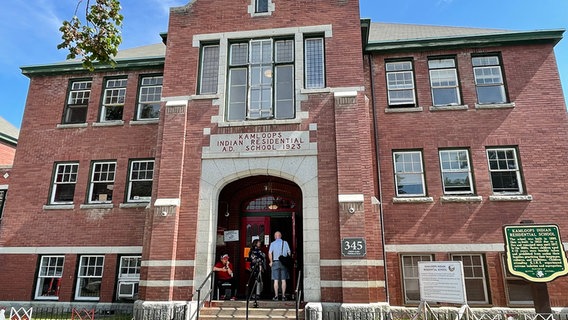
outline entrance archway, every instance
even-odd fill
[[[302,201],[302,190],[294,183],[282,178],[264,175],[258,175],[241,179],[230,183],[222,189],[219,195],[216,251],[218,256],[225,253],[229,254],[235,269],[235,273],[238,277],[238,295],[243,298],[250,275],[247,260],[252,241],[257,238],[261,241],[263,250],[267,255],[270,242],[274,240],[273,235],[275,231],[280,231],[291,247],[296,263],[291,273],[287,293],[291,294],[297,279],[298,272],[302,267],[303,248]],[[260,298],[269,298],[274,296],[272,283],[270,279],[270,268],[264,274],[264,287]]]

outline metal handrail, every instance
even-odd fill
[[[296,306],[296,311],[295,309],[296,315],[296,319],[300,318],[299,317],[299,309],[302,298],[301,297],[303,292],[302,291],[300,287],[302,274],[301,270],[302,269],[298,270],[298,274],[296,286],[295,290]]]
[[[214,287],[214,283],[213,279],[214,271],[211,271],[198,288],[192,295],[191,299],[192,298],[197,295],[197,307],[193,314],[188,318],[192,320],[195,315],[195,319],[198,320],[199,316],[200,310],[206,299],[209,298],[209,302],[211,302],[213,289]],[[211,277],[211,284],[209,288],[209,291],[204,295],[205,297],[202,303],[201,298],[201,292],[203,288],[207,282]]]

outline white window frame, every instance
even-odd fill
[[[137,111],[136,120],[154,120],[159,118],[161,100],[163,83],[163,75],[145,75],[141,76],[137,107]],[[144,109],[146,105],[150,105],[153,111],[157,107],[157,115],[153,117],[144,116]]]
[[[496,147],[486,148],[486,152],[488,163],[488,167],[490,175],[492,190],[494,194],[523,194],[523,184],[518,157],[517,149],[512,147],[504,147],[500,148]],[[517,190],[496,190],[495,183],[496,183],[494,175],[498,175],[500,173],[508,173],[513,174],[517,182]],[[489,154],[495,151],[496,158],[492,158]],[[512,157],[509,157],[512,153]]]
[[[52,186],[52,190],[50,198],[50,204],[72,204],[74,201],[74,194],[78,176],[79,162],[71,162],[69,163],[56,163]],[[73,185],[73,198],[69,201],[56,201],[57,192],[59,187],[68,186]]]
[[[418,197],[426,195],[426,188],[424,175],[422,151],[393,151],[393,159],[395,183],[396,195],[398,197]],[[421,187],[422,185],[422,192],[409,194],[403,193],[399,193],[399,185],[405,177],[410,177],[413,176],[419,176]],[[402,158],[397,162],[397,154]],[[418,159],[414,158],[418,154]]]
[[[219,44],[209,44],[201,46],[201,56],[199,86],[199,94],[203,95],[206,94],[216,94],[218,90],[219,66],[219,56],[220,48]]]
[[[305,89],[320,89],[325,87],[325,43],[323,37],[312,37],[304,39],[304,63],[305,85]]]
[[[466,149],[445,149],[443,150],[439,150],[439,154],[440,166],[443,190],[444,194],[448,195],[465,194],[474,194],[473,181],[469,151]],[[451,175],[454,174],[467,174],[467,178],[469,182],[469,190],[455,191],[451,190],[449,186],[447,186],[446,175]],[[463,167],[464,161],[467,167]]]
[[[479,104],[496,104],[507,103],[507,98],[505,90],[505,86],[501,63],[501,59],[499,55],[490,55],[486,56],[476,56],[472,57],[472,61],[475,84],[476,86],[477,100]],[[487,88],[492,89],[497,89],[500,96],[500,100],[492,100],[486,99],[486,95],[482,91]]]
[[[459,82],[456,63],[456,58],[446,57],[448,58],[433,58],[428,60],[429,71],[431,88],[432,102],[434,106],[456,106],[461,104],[461,100],[459,86]],[[449,103],[437,103],[436,100],[437,95],[435,94],[439,91],[453,91],[456,100]]]
[[[137,183],[145,183],[150,182],[151,186],[153,179],[153,175],[155,167],[155,160],[131,160],[130,165],[128,184],[127,202],[149,202],[151,199],[151,195],[152,187],[150,187],[150,193],[148,196],[140,197],[133,199],[138,196],[133,195],[133,190]],[[152,169],[148,170],[148,165],[151,165]],[[136,165],[138,165],[138,169],[134,169]],[[145,169],[140,168],[141,165],[143,165]]]
[[[35,299],[42,300],[59,300],[59,289],[61,284],[64,267],[65,257],[62,255],[49,255],[47,256],[41,256],[38,274],[36,284]],[[46,280],[49,282],[48,292],[44,293],[43,292]]]
[[[89,187],[88,203],[111,203],[116,173],[116,161],[96,161],[92,163],[91,171],[91,175]],[[97,184],[107,184],[107,190],[111,192],[106,192],[107,196],[106,200],[100,200],[100,198],[96,200],[93,199],[95,188]],[[104,171],[105,166],[109,169]],[[98,174],[100,178],[95,179]],[[110,170],[111,166],[114,169]],[[110,193],[110,200],[108,197]],[[102,192],[97,195],[103,194]],[[104,178],[100,175],[102,174]]]
[[[464,269],[464,280],[466,288],[466,294],[469,304],[488,304],[489,300],[488,291],[487,274],[484,255],[475,253],[457,253],[449,255],[452,261],[461,261]],[[474,282],[482,285],[483,294],[484,296],[483,300],[471,300],[472,296],[469,292],[468,287]],[[474,260],[480,260],[477,265]]]
[[[404,254],[400,256],[402,283],[402,292],[405,305],[406,304],[419,303],[421,302],[420,295],[419,279],[418,262],[423,261],[434,261],[433,255],[429,254],[420,254]],[[408,297],[408,291],[411,286],[418,292],[419,299],[415,300]],[[405,262],[406,259],[409,259],[410,264],[406,265]]]
[[[231,43],[229,49],[226,120],[230,122],[239,121],[276,120],[283,120],[294,119],[296,115],[294,93],[295,61],[294,40],[290,38],[275,39],[269,38],[253,39],[248,41]],[[282,90],[285,84],[289,84],[288,90]],[[285,44],[292,47],[280,47],[280,44]],[[288,73],[290,82],[285,82]],[[246,80],[242,81],[242,76],[246,76]],[[281,78],[280,74],[285,75]],[[290,48],[289,52],[285,51]]]
[[[8,190],[6,189],[0,189],[0,223],[2,222],[4,206],[5,204]]]
[[[416,107],[416,90],[414,78],[414,71],[413,62],[409,60],[405,60],[403,61],[390,61],[385,63],[386,79],[387,83],[388,103],[389,107]],[[406,91],[410,91],[412,94],[412,100],[407,99],[392,97],[397,94]]]
[[[117,286],[117,298],[120,299],[124,298],[127,299],[134,299],[138,296],[138,291],[140,278],[141,256],[121,256],[120,259],[120,264],[118,273]],[[132,294],[125,295],[121,293],[121,289],[120,291],[122,285],[132,286]],[[134,265],[131,264],[134,262]]]
[[[113,78],[111,79],[106,79],[105,81],[104,92],[102,102],[100,122],[104,122],[123,121],[127,84],[127,78]],[[112,109],[110,108],[114,108],[120,111],[120,119],[106,119],[110,114],[107,109]]]
[[[90,97],[92,82],[91,80],[71,80],[69,90],[67,101],[64,112],[63,119],[63,124],[85,123],[87,119],[88,107]],[[80,121],[73,121],[73,113],[76,111],[80,111],[84,114],[84,118]]]
[[[83,255],[79,257],[80,264],[77,273],[77,281],[75,293],[75,300],[81,300],[96,301],[100,300],[101,287],[103,276],[105,255]],[[98,296],[88,296],[82,295],[82,288],[89,286],[98,289]],[[83,283],[87,281],[87,285]]]

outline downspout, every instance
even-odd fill
[[[382,192],[381,171],[380,166],[379,139],[377,115],[377,110],[375,105],[374,80],[373,64],[372,63],[371,54],[369,53],[367,57],[369,67],[371,92],[371,104],[373,120],[373,129],[375,141],[375,151],[378,189],[379,191],[379,210],[381,229],[381,236],[384,267],[385,288],[386,294],[386,301],[390,306],[390,298],[388,281],[387,262],[387,257],[385,239],[384,217]]]

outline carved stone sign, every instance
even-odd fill
[[[265,132],[253,133],[231,134],[225,134],[211,135],[210,140],[210,152],[217,153],[231,153],[254,152],[279,151],[295,151],[304,150],[309,148],[309,131],[283,131],[281,132]]]

